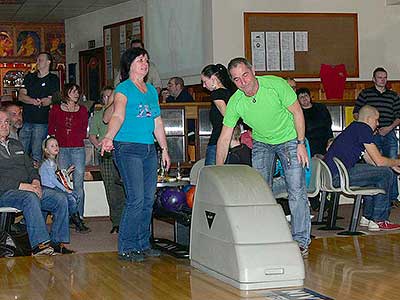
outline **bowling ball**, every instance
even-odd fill
[[[186,193],[194,186],[190,184],[188,184],[182,187],[182,191]]]
[[[183,192],[178,190],[172,189],[166,189],[161,195],[160,200],[162,207],[167,210],[173,212],[180,211],[185,205],[186,207],[186,194]]]
[[[186,193],[186,197],[187,205],[191,208],[193,207],[194,199],[195,190],[195,186],[192,186]]]

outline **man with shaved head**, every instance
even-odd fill
[[[400,225],[389,222],[390,207],[391,205],[390,192],[392,187],[394,174],[391,169],[399,170],[400,166],[400,160],[388,158],[382,155],[374,143],[374,133],[378,127],[379,123],[379,113],[377,109],[369,105],[365,105],[359,111],[358,116],[358,120],[352,123],[338,136],[330,147],[324,159],[332,172],[334,186],[340,186],[340,180],[338,170],[332,159],[336,157],[342,161],[348,170],[350,182],[350,186],[372,187],[383,189],[386,193],[373,196],[364,196],[364,200],[363,215],[360,222],[360,226],[367,226],[369,231],[394,230],[400,229]],[[366,153],[370,159],[371,164],[359,163],[359,161]]]

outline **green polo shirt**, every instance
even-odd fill
[[[297,133],[295,129],[293,115],[287,108],[296,102],[297,98],[295,93],[285,80],[279,77],[268,75],[270,76],[257,76],[259,88],[255,96],[251,97],[246,96],[241,90],[237,90],[228,102],[223,123],[226,126],[231,128],[235,127],[240,117],[247,125],[252,128],[252,135],[254,140],[268,144],[274,145],[286,142],[297,137]]]

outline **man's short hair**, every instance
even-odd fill
[[[132,40],[130,44],[131,48],[133,48],[132,45],[137,43],[141,45],[141,48],[144,48],[144,44],[142,40],[138,39],[133,39],[135,40]]]
[[[376,73],[379,72],[383,72],[387,74],[387,72],[383,67],[380,67],[376,68],[373,72],[373,77],[375,77]]]
[[[184,81],[183,78],[179,77],[172,77],[170,80],[170,81],[173,80],[175,84],[176,85],[180,85],[183,89],[184,85]]]
[[[104,86],[101,90],[100,95],[101,99],[104,95],[105,91],[109,90],[114,91],[114,87],[110,85],[108,85]]]
[[[228,71],[229,71],[233,68],[237,67],[239,64],[243,64],[249,68],[250,70],[252,67],[252,66],[250,62],[245,58],[241,57],[238,57],[231,60],[228,65]]]
[[[379,112],[375,107],[368,105],[364,105],[359,111],[359,115],[358,119],[361,121],[366,121],[368,117],[374,116],[377,114],[379,114]]]
[[[232,140],[236,141],[240,141],[241,133],[241,128],[240,124],[237,124],[234,128],[232,136]]]
[[[3,111],[7,112],[9,108],[15,106],[15,107],[22,108],[22,106],[15,102],[7,101],[1,103],[1,107],[0,110]]]
[[[49,52],[43,51],[42,52],[38,52],[40,53],[36,56],[38,57],[43,54],[47,56],[47,60],[51,61],[50,62],[50,66],[49,67],[51,70],[53,62],[53,58],[51,54]]]
[[[311,94],[309,89],[304,87],[300,88],[296,90],[297,97],[301,94],[309,94],[307,95],[311,97]]]

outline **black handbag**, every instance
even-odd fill
[[[16,246],[14,241],[10,234],[5,231],[0,231],[0,257],[11,257],[15,256],[16,250]]]

